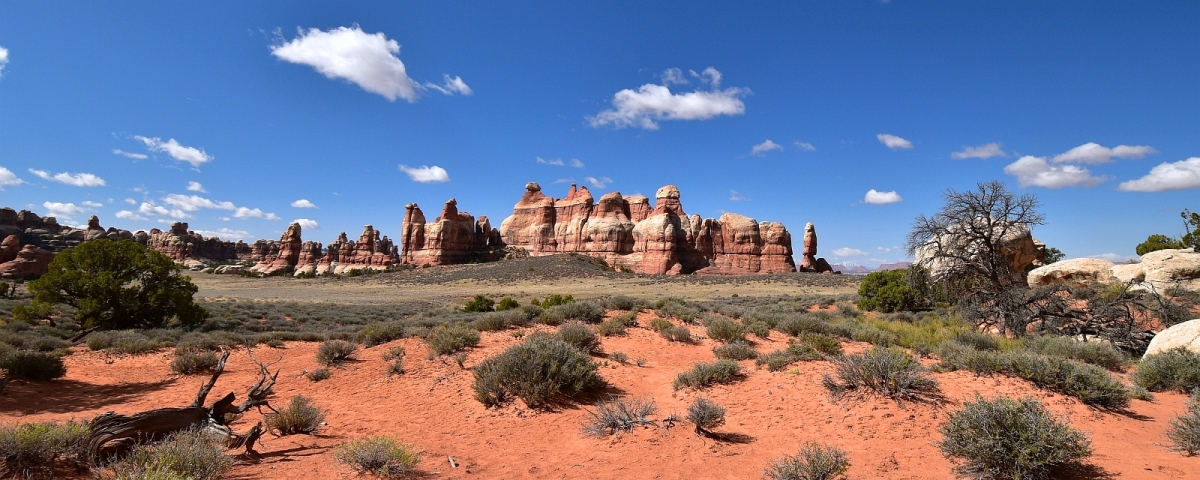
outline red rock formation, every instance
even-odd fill
[[[344,232],[339,236],[338,240],[330,244],[326,257],[335,256],[326,262],[322,259],[317,266],[316,271],[317,275],[326,273],[343,274],[356,270],[384,270],[388,267],[399,263],[399,257],[398,250],[387,236],[381,238],[379,232],[375,230],[372,225],[366,225],[362,234],[357,242],[348,242]]]
[[[295,275],[312,275],[316,273],[316,269],[324,251],[320,242],[306,241],[301,244],[298,258],[295,267]]]
[[[0,263],[4,263],[16,259],[20,249],[19,236],[15,235],[8,235],[0,244]]]
[[[803,272],[834,273],[832,266],[823,258],[818,258],[815,256],[817,252],[817,238],[814,225],[810,222],[805,225],[804,244],[804,248],[801,263],[797,270]]]
[[[458,211],[456,199],[451,199],[443,205],[442,214],[431,223],[427,223],[423,213],[416,204],[407,204],[404,221],[402,225],[402,263],[413,265],[436,265],[495,260],[498,252],[502,249],[498,231],[492,228],[487,216],[481,216],[477,220],[468,213]]]
[[[140,232],[134,234],[132,238],[180,263],[187,261],[214,262],[225,262],[247,260],[245,244],[224,241],[216,237],[205,238],[201,235],[189,230],[188,222],[176,222],[171,225],[171,229],[165,232],[158,229],[152,229],[147,235]],[[264,259],[267,255],[260,255],[257,259]],[[276,246],[273,253],[279,253]]]
[[[54,253],[42,249],[27,243],[17,254],[16,259],[0,264],[0,278],[28,278],[43,275],[48,272],[48,266],[54,257]]]
[[[292,223],[283,233],[279,242],[279,250],[277,254],[265,257],[256,265],[250,268],[251,272],[266,275],[271,275],[289,268],[294,270],[297,265],[301,252],[302,241],[301,234],[301,226],[297,223]]]

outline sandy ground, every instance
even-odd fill
[[[347,439],[384,433],[415,446],[421,453],[420,474],[433,478],[565,478],[628,479],[759,478],[772,459],[795,453],[804,441],[828,442],[846,450],[852,463],[847,478],[952,479],[951,466],[935,448],[937,425],[974,395],[1035,396],[1093,439],[1092,469],[1063,478],[1200,478],[1200,458],[1186,458],[1165,449],[1167,420],[1183,411],[1186,397],[1176,393],[1158,394],[1155,403],[1134,401],[1130,412],[1122,414],[1093,410],[1068,397],[1039,390],[1023,381],[1004,377],[984,378],[961,372],[935,375],[951,403],[941,406],[905,404],[905,408],[880,398],[833,403],[820,385],[820,374],[833,371],[828,361],[807,362],[781,373],[755,369],[752,361],[741,362],[748,374],[742,381],[702,391],[672,391],[672,379],[698,361],[713,361],[711,339],[696,345],[671,343],[645,328],[632,328],[626,336],[604,338],[602,349],[648,360],[643,367],[609,361],[600,355],[602,377],[612,386],[604,393],[654,399],[661,419],[673,412],[685,417],[687,405],[701,393],[728,408],[726,425],[715,430],[727,438],[722,441],[696,436],[688,424],[642,428],[631,433],[597,439],[580,433],[589,406],[570,403],[550,410],[527,409],[519,400],[505,407],[488,409],[472,397],[473,374],[447,359],[428,359],[422,341],[409,338],[359,351],[359,360],[334,371],[332,378],[314,384],[301,375],[316,367],[314,343],[288,343],[284,349],[255,348],[254,355],[280,371],[274,404],[283,404],[294,395],[303,393],[329,412],[326,425],[314,436],[264,437],[256,459],[241,457],[232,473],[234,478],[324,479],[356,477],[356,471],[333,460],[332,450]],[[159,407],[188,405],[205,376],[175,376],[169,369],[172,351],[130,357],[81,350],[67,358],[68,377],[47,383],[14,382],[0,399],[0,422],[84,419],[110,410],[126,414]],[[234,352],[210,399],[233,390],[240,397],[257,379],[256,367],[242,350]],[[466,368],[518,341],[511,332],[484,333],[481,345],[469,353]],[[389,377],[381,353],[401,344],[407,349],[406,374]],[[771,339],[758,341],[760,353],[785,347],[785,338],[773,331]],[[252,410],[234,426],[243,432],[262,417]],[[845,343],[848,353],[863,350],[867,344]],[[646,325],[652,314],[644,313],[640,320]],[[448,458],[453,457],[459,467],[451,468]]]

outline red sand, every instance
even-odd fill
[[[423,457],[418,467],[427,476],[442,478],[661,478],[665,479],[758,478],[773,459],[796,452],[804,441],[828,442],[849,452],[849,478],[951,479],[950,463],[936,449],[937,426],[965,400],[981,395],[1035,396],[1093,439],[1095,471],[1076,478],[1200,478],[1200,458],[1186,458],[1165,448],[1167,421],[1184,411],[1185,395],[1161,392],[1153,403],[1134,400],[1129,415],[1092,410],[1072,398],[1039,390],[1020,380],[1005,377],[985,378],[962,372],[935,375],[951,403],[940,407],[907,404],[904,409],[881,397],[846,403],[833,403],[820,385],[821,374],[833,370],[828,362],[807,362],[781,373],[755,369],[752,361],[741,362],[748,375],[743,381],[702,391],[672,391],[674,376],[699,361],[714,361],[710,339],[693,346],[668,342],[651,331],[633,327],[627,336],[604,338],[603,351],[629,354],[629,366],[608,361],[600,373],[612,386],[611,393],[652,398],[658,406],[660,419],[673,412],[685,417],[687,405],[700,393],[727,407],[727,424],[715,430],[733,441],[697,437],[686,422],[671,428],[646,428],[618,436],[595,438],[580,433],[588,405],[570,405],[551,411],[526,408],[519,400],[500,409],[487,409],[472,397],[473,374],[446,358],[428,360],[423,342],[409,338],[359,351],[360,360],[334,371],[332,378],[314,384],[301,375],[315,367],[316,343],[290,343],[283,349],[255,348],[255,357],[281,370],[273,404],[282,405],[295,394],[304,394],[329,411],[327,425],[314,436],[263,437],[260,460],[240,459],[232,474],[239,478],[321,479],[357,476],[356,471],[333,460],[332,450],[347,439],[384,433],[416,447]],[[80,350],[67,358],[68,377],[47,383],[13,382],[0,400],[0,423],[90,418],[106,411],[128,414],[153,408],[188,405],[206,376],[177,376],[169,370],[172,351],[129,357]],[[258,374],[244,349],[234,352],[210,399],[232,391],[241,399]],[[466,368],[518,341],[511,332],[484,333],[481,346],[471,351]],[[405,374],[388,378],[382,353],[399,344],[406,347]],[[773,331],[771,340],[759,341],[760,353],[784,348],[786,339]],[[233,426],[243,432],[261,417],[253,410]],[[846,343],[847,351],[859,351],[867,345]],[[631,365],[636,358],[648,359],[644,368]],[[447,458],[452,456],[459,466],[452,469]]]

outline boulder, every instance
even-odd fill
[[[1178,347],[1183,347],[1195,353],[1200,353],[1200,319],[1193,319],[1170,327],[1156,334],[1151,341],[1142,359],[1150,355],[1162,353]]]
[[[1055,284],[1064,284],[1074,286],[1088,286],[1098,284],[1112,284],[1118,280],[1113,273],[1114,263],[1105,260],[1092,258],[1076,258],[1060,261],[1031,270],[1027,276],[1028,285],[1032,287]]]
[[[20,251],[20,245],[19,238],[16,234],[6,236],[3,241],[0,241],[0,263],[4,263],[15,259]]]
[[[266,275],[271,275],[286,269],[295,269],[298,263],[301,252],[302,240],[302,229],[298,223],[292,223],[280,237],[278,253],[264,257],[259,263],[250,268],[251,272]]]
[[[1045,255],[1045,245],[1033,237],[1029,227],[1019,224],[1003,223],[992,226],[1001,255],[1007,262],[1013,278],[1004,279],[1016,283],[1028,283],[1027,273],[1035,268],[1042,266]],[[949,252],[960,258],[975,258],[975,252],[983,251],[983,246],[976,240],[976,236],[967,234],[970,225],[957,224],[952,226],[936,239],[916,249],[914,263],[926,268],[934,279],[941,278],[964,267],[964,263],[956,258],[944,257],[934,257],[936,250],[933,245],[940,244],[943,251]]]
[[[1145,275],[1144,281],[1152,285],[1160,291],[1173,286],[1178,286],[1193,292],[1200,292],[1200,254],[1190,249],[1166,249],[1148,253],[1142,256],[1140,264]]]
[[[54,253],[40,248],[31,244],[26,244],[18,253],[15,259],[0,264],[0,278],[29,278],[44,275],[48,270],[48,266],[54,258]]]

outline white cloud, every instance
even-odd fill
[[[869,254],[864,251],[857,249],[846,247],[835,249],[830,252],[834,256],[841,257],[864,256]]]
[[[951,157],[955,159],[964,159],[973,158],[986,159],[994,157],[1006,157],[1009,155],[1003,151],[999,143],[991,143],[976,147],[967,146],[961,151],[952,153]]]
[[[148,155],[140,153],[127,152],[120,149],[116,149],[112,150],[113,154],[124,156],[131,159],[142,160],[148,158]]]
[[[704,76],[714,89],[705,91],[699,90],[674,95],[666,85],[645,84],[637,90],[625,89],[616,93],[612,100],[613,109],[602,111],[595,116],[588,119],[592,127],[610,125],[617,129],[634,126],[650,130],[659,129],[657,121],[668,120],[707,120],[720,115],[742,115],[746,107],[739,97],[750,93],[748,89],[738,88],[719,89],[720,73],[711,67],[705,70]]]
[[[663,71],[662,77],[663,85],[682,84],[687,84],[690,82],[683,75],[682,71],[678,68],[670,68]]]
[[[207,193],[203,186],[198,182],[193,181],[189,181],[187,186],[187,190],[190,191],[203,193]]]
[[[576,180],[573,178],[562,178],[558,179],[553,182],[555,184],[559,184],[572,183]]]
[[[1192,157],[1186,160],[1170,163],[1165,162],[1155,167],[1146,175],[1139,179],[1122,182],[1118,187],[1118,191],[1158,192],[1196,188],[1200,188],[1200,157]]]
[[[450,179],[446,170],[438,166],[424,166],[413,168],[406,165],[400,165],[399,168],[409,176],[414,181],[421,183],[440,183],[449,181]]]
[[[224,240],[244,240],[249,236],[249,232],[242,230],[237,230],[226,228],[222,228],[216,231],[206,230],[194,230],[195,233],[207,238],[218,237]]]
[[[209,199],[195,195],[190,196],[178,194],[169,194],[162,200],[168,204],[174,206],[184,211],[191,212],[196,211],[202,208],[226,210],[233,210],[237,207],[231,202],[226,201],[222,202],[215,202]]]
[[[123,219],[135,221],[143,221],[148,219],[139,215],[131,211],[123,210],[118,212],[114,215],[119,219]]]
[[[584,168],[584,162],[578,159],[571,159],[570,165],[575,168]]]
[[[863,202],[870,204],[888,204],[900,202],[902,201],[902,197],[895,191],[881,192],[871,188],[864,196]]]
[[[1115,263],[1124,263],[1130,260],[1140,260],[1140,257],[1136,255],[1131,256],[1114,253],[1102,253],[1104,254],[1092,255],[1083,258],[1095,258],[1109,261]]]
[[[288,62],[310,66],[330,79],[345,79],[372,93],[378,94],[392,101],[399,97],[413,103],[420,95],[419,86],[407,75],[405,66],[398,56],[400,49],[398,42],[387,38],[382,32],[372,34],[364,33],[358,25],[351,27],[339,27],[326,32],[315,28],[300,32],[298,37],[290,41],[271,46],[272,55]]]
[[[82,214],[86,212],[86,210],[72,203],[49,202],[48,201],[43,203],[43,207],[46,209],[47,215],[62,216],[66,216]]]
[[[317,221],[305,218],[300,218],[293,221],[292,223],[296,223],[300,225],[303,230],[311,230],[320,229],[319,224]]]
[[[722,78],[722,74],[713,67],[709,66],[699,74],[693,70],[689,70],[690,75],[701,80],[701,82],[710,84],[715,88],[719,88]]]
[[[234,218],[245,219],[259,218],[269,220],[281,220],[278,216],[273,213],[266,213],[258,208],[251,209],[246,207],[238,207],[234,214]]]
[[[583,179],[594,188],[604,188],[613,181],[612,179],[607,177],[603,177],[597,178],[588,176]]]
[[[99,208],[103,206],[103,204],[98,202],[88,201],[83,201],[82,204],[83,205],[90,208]]]
[[[561,166],[566,165],[564,161],[558,158],[550,160],[547,160],[540,157],[536,157],[536,163],[557,166]]]
[[[132,137],[142,142],[151,151],[166,153],[173,158],[179,161],[187,162],[196,168],[203,164],[213,160],[213,157],[207,154],[204,150],[182,145],[172,138],[164,143],[159,137],[149,138],[141,135]]]
[[[25,183],[25,182],[16,176],[16,174],[4,167],[0,167],[0,192],[7,186],[16,186]]]
[[[9,50],[3,47],[0,47],[0,76],[2,76],[4,68],[7,64],[9,60]]]
[[[729,200],[732,201],[743,201],[748,200],[748,199],[740,194],[735,190],[730,190],[730,195]]]
[[[84,173],[72,174],[65,172],[52,175],[48,172],[43,170],[29,169],[30,172],[42,179],[79,187],[92,187],[103,186],[107,183],[103,179],[95,175],[88,173]]]
[[[1044,157],[1024,156],[1013,163],[1006,166],[1004,172],[1016,177],[1021,187],[1035,186],[1054,189],[1075,186],[1094,187],[1105,180],[1100,177],[1095,177],[1085,168],[1073,165],[1053,166],[1049,165]]]
[[[444,84],[438,85],[428,81],[424,85],[425,88],[436,90],[446,95],[460,94],[465,96],[469,96],[473,94],[473,90],[459,77],[452,77],[445,73]]]
[[[131,198],[128,198],[124,199],[124,202],[130,205],[135,205],[138,203],[135,199]]]
[[[1156,153],[1157,150],[1149,146],[1135,146],[1119,145],[1111,149],[1090,141],[1058,155],[1053,158],[1053,163],[1061,163],[1066,162],[1073,163],[1096,164],[1111,162],[1113,157],[1125,159],[1141,159],[1146,155]]]
[[[140,206],[138,212],[147,215],[162,216],[177,219],[185,219],[190,218],[190,215],[178,208],[172,209],[157,205],[152,202],[143,202]]]
[[[314,204],[306,199],[300,199],[291,203],[290,206],[294,208],[308,208],[312,209],[319,208]]]
[[[901,137],[889,134],[882,133],[877,135],[877,139],[883,144],[892,150],[903,149],[908,149],[912,148],[912,142]]]
[[[763,142],[759,144],[753,145],[751,152],[752,155],[761,155],[766,152],[774,150],[782,150],[783,147],[769,139],[768,139]]]
[[[811,143],[799,141],[794,141],[794,145],[801,150],[806,151],[816,151],[815,147]]]

